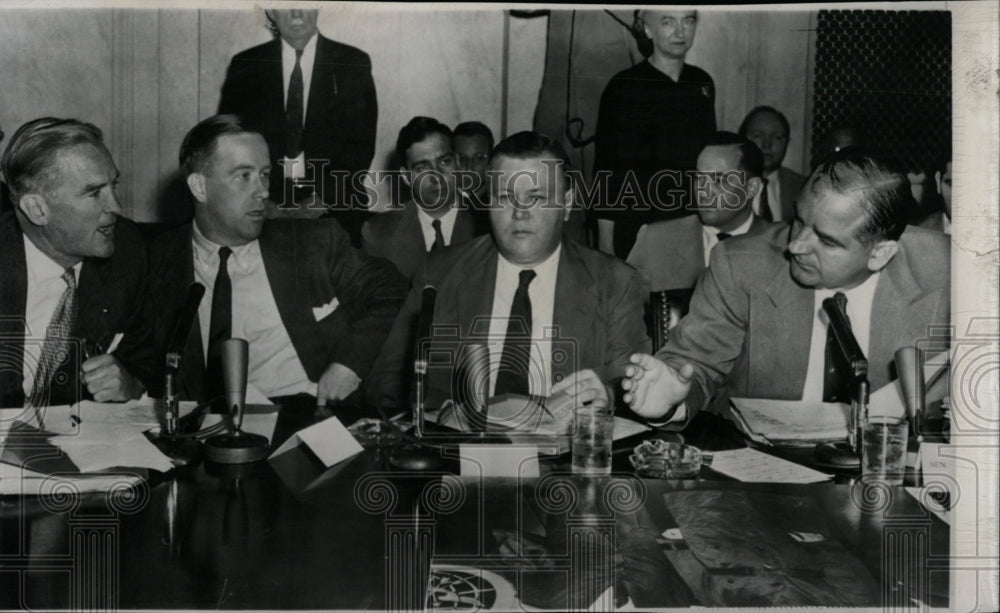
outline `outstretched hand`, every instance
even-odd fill
[[[623,399],[635,413],[647,419],[655,419],[663,416],[672,408],[685,400],[690,390],[694,369],[690,363],[686,363],[678,370],[648,354],[633,354],[630,358],[630,365],[626,367],[626,375],[621,384],[626,393]]]

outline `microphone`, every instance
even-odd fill
[[[179,407],[179,401],[176,388],[176,377],[179,370],[181,358],[191,332],[200,303],[205,293],[205,288],[202,284],[195,282],[188,287],[186,297],[167,345],[164,393],[165,405],[165,425],[167,434],[172,435],[176,433]]]
[[[910,422],[912,434],[919,439],[921,435],[921,423],[926,402],[926,385],[923,370],[924,357],[922,352],[918,347],[909,346],[899,348],[894,355],[898,377],[903,393],[904,405]]]
[[[428,366],[427,347],[431,334],[437,291],[434,286],[427,285],[422,289],[421,304],[421,309],[417,325],[415,365],[414,363],[415,381],[414,424],[416,438],[420,438],[423,434],[425,379]]]
[[[852,327],[846,315],[832,297],[823,300],[822,307],[828,316],[841,354],[850,366],[852,372],[847,374],[852,380],[862,377],[867,377],[868,362],[853,332]]]
[[[248,362],[248,343],[245,339],[231,338],[222,342],[220,346],[223,380],[223,386],[227,403],[227,411],[231,418],[236,432],[241,429],[245,404],[247,384]]]

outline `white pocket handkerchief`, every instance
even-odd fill
[[[335,311],[339,305],[339,300],[335,296],[328,304],[318,307],[313,307],[313,311],[314,317],[317,322],[323,319]]]

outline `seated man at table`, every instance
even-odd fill
[[[943,234],[906,225],[907,210],[913,205],[907,178],[864,151],[851,149],[835,153],[817,167],[804,186],[790,230],[777,225],[760,235],[734,238],[713,250],[710,265],[696,289],[687,315],[675,330],[666,346],[655,356],[635,355],[624,382],[625,400],[639,415],[680,428],[715,398],[724,403],[729,396],[812,401],[848,400],[838,396],[837,368],[830,368],[825,351],[828,332],[822,301],[831,296],[843,305],[859,344],[868,359],[871,389],[876,390],[890,382],[895,351],[929,336],[929,325],[950,323],[950,258],[948,240]]]
[[[607,403],[614,400],[611,388],[622,375],[630,354],[650,346],[642,322],[643,284],[637,272],[614,258],[564,238],[563,225],[569,214],[574,192],[567,176],[568,158],[558,142],[535,132],[520,132],[500,142],[493,151],[490,169],[498,174],[498,181],[491,186],[492,207],[489,214],[493,234],[430,254],[424,269],[414,278],[413,289],[378,360],[366,396],[375,406],[409,406],[405,379],[412,370],[412,332],[421,308],[421,292],[427,285],[436,288],[426,405],[433,409],[454,396],[451,380],[453,362],[436,369],[434,356],[458,356],[460,346],[473,342],[489,346],[489,395],[514,394],[561,400],[557,409],[585,402]]]
[[[0,358],[5,366],[0,372],[0,407],[71,404],[89,396],[98,401],[123,401],[138,398],[151,383],[154,367],[149,316],[146,252],[136,226],[123,216],[116,192],[119,173],[97,127],[71,119],[42,118],[25,123],[12,137],[2,159],[2,170],[11,195],[13,210],[0,216]]]
[[[738,235],[763,232],[769,224],[756,216],[750,205],[762,188],[763,156],[757,145],[747,139],[728,132],[716,132],[699,154],[697,161],[697,177],[694,190],[697,203],[697,215],[642,225],[627,261],[638,269],[653,291],[693,288],[698,278],[707,266],[712,249],[719,242]]]
[[[456,186],[457,159],[451,129],[436,120],[426,117],[415,117],[401,129],[397,139],[396,152],[403,164],[401,170],[403,179],[411,189],[412,199],[397,206],[391,206],[388,212],[372,216],[362,227],[362,242],[369,255],[387,258],[409,279],[418,271],[429,251],[449,245],[457,245],[488,232],[482,211],[475,210],[472,200],[464,196]]]
[[[178,384],[182,397],[204,400],[218,394],[218,347],[225,338],[245,338],[249,343],[249,384],[268,398],[310,394],[320,407],[346,399],[366,376],[406,294],[406,282],[390,263],[352,248],[346,232],[333,220],[264,219],[270,161],[266,140],[232,115],[219,115],[203,120],[187,134],[180,150],[180,162],[195,203],[195,220],[158,238],[151,250],[154,305],[158,308],[157,327],[158,355],[162,355],[189,284],[196,281],[207,288],[184,352]]]

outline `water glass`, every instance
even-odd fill
[[[614,420],[612,411],[608,408],[599,408],[591,406],[582,406],[575,409],[572,433],[572,472],[581,475],[610,475],[611,467]]]
[[[904,474],[909,430],[906,418],[879,416],[869,418],[864,422],[862,432],[862,474],[865,479],[874,480],[890,485],[902,485]]]

